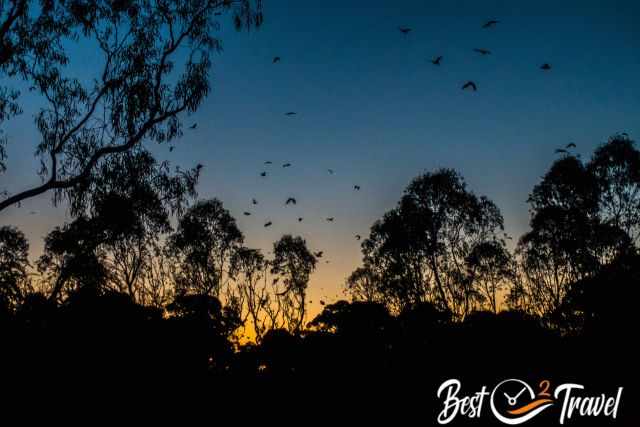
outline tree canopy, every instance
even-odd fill
[[[179,138],[182,132],[183,115],[196,111],[210,91],[211,56],[221,49],[221,40],[214,35],[222,17],[230,17],[237,29],[257,27],[262,23],[261,2],[248,0],[233,1],[221,0],[162,0],[92,1],[74,0],[35,2],[24,0],[2,2],[0,18],[0,78],[10,86],[0,88],[0,131],[7,120],[21,112],[20,87],[25,85],[42,99],[42,105],[35,117],[35,125],[40,135],[39,141],[33,141],[34,150],[40,161],[39,175],[43,184],[10,194],[0,200],[0,211],[31,197],[53,190],[54,202],[65,198],[77,202],[84,199],[75,193],[88,187],[96,169],[107,166],[113,156],[135,150],[152,143],[166,144]],[[69,41],[79,41],[95,47],[101,56],[93,78],[75,78],[68,67],[80,58],[72,58],[68,51]],[[6,146],[11,140],[9,135],[0,134],[0,173],[6,169]]]

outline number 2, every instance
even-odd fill
[[[540,397],[549,397],[551,396],[549,392],[548,393],[550,386],[550,381],[548,380],[542,380],[539,385],[540,391],[538,395]]]

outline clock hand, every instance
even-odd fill
[[[520,395],[526,390],[526,387],[525,387],[513,398],[517,400]]]
[[[509,405],[514,406],[517,402],[517,397],[513,397],[509,396],[506,392],[503,392],[504,396],[506,397],[509,404]]]

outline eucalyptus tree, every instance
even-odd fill
[[[273,302],[273,295],[267,282],[268,270],[268,262],[259,250],[243,247],[233,254],[231,262],[231,274],[234,278],[235,286],[232,291],[233,296],[240,308],[242,323],[249,321],[256,339],[258,342],[266,331],[274,326],[269,324],[270,318],[268,314],[267,306]]]
[[[2,226],[0,229],[0,310],[15,308],[21,301],[29,289],[29,270],[30,264],[28,258],[29,245],[23,233],[15,227],[9,226]]]
[[[155,144],[167,144],[182,135],[184,115],[195,112],[211,90],[210,77],[214,53],[221,50],[221,41],[216,34],[221,19],[230,19],[237,29],[257,27],[262,23],[261,0],[151,0],[95,1],[73,0],[46,1],[11,0],[0,2],[0,80],[9,87],[0,87],[0,129],[5,122],[22,111],[20,86],[30,87],[31,96],[39,95],[42,104],[35,116],[35,125],[40,139],[31,143],[40,161],[38,173],[43,182],[33,187],[8,193],[0,201],[0,210],[47,192],[53,192],[54,200],[73,199],[78,188],[90,180],[96,168],[107,163],[112,156]],[[96,50],[100,58],[93,66],[87,66],[80,50],[70,48],[75,43]],[[5,147],[12,135],[1,134],[0,173],[7,164]],[[80,77],[74,76],[73,69],[80,66],[88,72]]]
[[[306,315],[306,295],[310,276],[315,269],[317,261],[315,257],[308,248],[305,240],[298,236],[284,235],[274,243],[273,250],[274,258],[271,262],[271,273],[277,277],[275,283],[279,286],[275,292],[275,300],[271,303],[276,305],[282,320],[282,326],[291,332],[298,333],[303,328]]]
[[[176,231],[169,236],[167,249],[175,259],[176,265],[175,277],[177,292],[210,295],[220,299],[227,287],[232,285],[231,262],[235,254],[242,246],[244,236],[238,228],[235,220],[218,199],[200,200],[192,206],[179,218]]]
[[[573,155],[567,154],[553,163],[549,170],[534,188],[529,198],[531,215],[530,230],[522,236],[516,249],[522,277],[511,298],[520,308],[548,318],[557,315],[572,284],[584,281],[599,274],[602,269],[630,251],[637,251],[637,246],[640,221],[640,153],[626,135],[615,135],[596,149],[588,163]]]
[[[468,189],[463,179],[455,170],[441,169],[417,177],[409,185],[397,206],[388,212],[372,226],[369,237],[363,242],[363,271],[352,274],[352,284],[358,283],[357,292],[370,296],[380,295],[390,309],[397,312],[422,302],[431,302],[440,309],[461,318],[481,305],[484,299],[480,283],[498,272],[486,270],[499,266],[494,262],[478,262],[483,259],[489,260],[489,249],[499,251],[507,257],[502,233],[503,219],[497,206],[486,197],[476,195]],[[373,286],[374,290],[363,290],[361,285]]]

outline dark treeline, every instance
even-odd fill
[[[618,424],[636,425],[637,316],[640,263],[640,154],[627,134],[614,135],[586,161],[565,149],[529,195],[530,230],[510,245],[500,210],[490,199],[472,193],[456,170],[440,169],[414,178],[395,207],[376,222],[362,242],[363,262],[344,283],[349,299],[327,305],[315,318],[308,315],[307,289],[320,254],[311,252],[302,238],[286,234],[274,243],[271,256],[244,245],[244,236],[220,200],[197,200],[196,187],[203,165],[186,170],[158,161],[150,148],[173,151],[185,131],[184,117],[196,112],[210,91],[213,56],[223,48],[217,32],[225,19],[240,30],[258,28],[263,21],[261,0],[67,0],[45,1],[0,1],[0,174],[6,171],[9,140],[3,125],[22,113],[27,91],[29,107],[35,108],[33,152],[40,161],[41,184],[13,193],[0,187],[0,213],[34,197],[51,193],[54,202],[68,207],[70,221],[46,234],[43,254],[33,263],[24,234],[12,225],[0,226],[0,381],[5,392],[38,411],[40,401],[61,400],[48,415],[78,411],[78,395],[113,411],[125,403],[137,403],[145,413],[162,413],[179,396],[205,390],[199,397],[217,395],[245,406],[236,421],[253,412],[299,423],[346,408],[361,418],[390,418],[396,426],[402,417],[432,425],[441,405],[434,394],[444,379],[459,378],[469,393],[511,377],[537,384],[541,380],[584,383],[592,396],[626,387]],[[69,48],[77,42],[91,47],[97,59],[91,68]],[[211,397],[205,407],[213,423],[227,406]],[[79,78],[69,70],[71,64],[87,72]],[[557,419],[540,417],[541,425],[555,425]],[[28,414],[5,406],[3,413]],[[588,420],[599,426],[611,420]]]
[[[302,238],[286,235],[274,243],[272,258],[243,245],[243,235],[218,199],[190,202],[193,184],[189,176],[164,180],[162,166],[143,153],[120,155],[92,181],[73,220],[46,235],[44,253],[32,267],[28,259],[29,246],[22,233],[13,226],[0,227],[0,324],[4,344],[2,370],[17,382],[42,378],[89,378],[94,381],[166,381],[210,383],[301,382],[303,389],[317,383],[353,385],[373,377],[381,383],[408,381],[421,385],[426,399],[432,399],[439,383],[452,376],[481,384],[507,376],[598,384],[614,389],[636,369],[635,328],[640,266],[638,248],[640,217],[640,153],[626,135],[616,135],[597,149],[588,163],[569,153],[556,160],[530,194],[531,227],[510,250],[499,209],[490,199],[473,194],[456,171],[444,169],[418,176],[409,185],[397,205],[374,224],[362,244],[363,262],[344,284],[351,298],[328,305],[314,318],[308,320],[306,291],[317,260]]]

